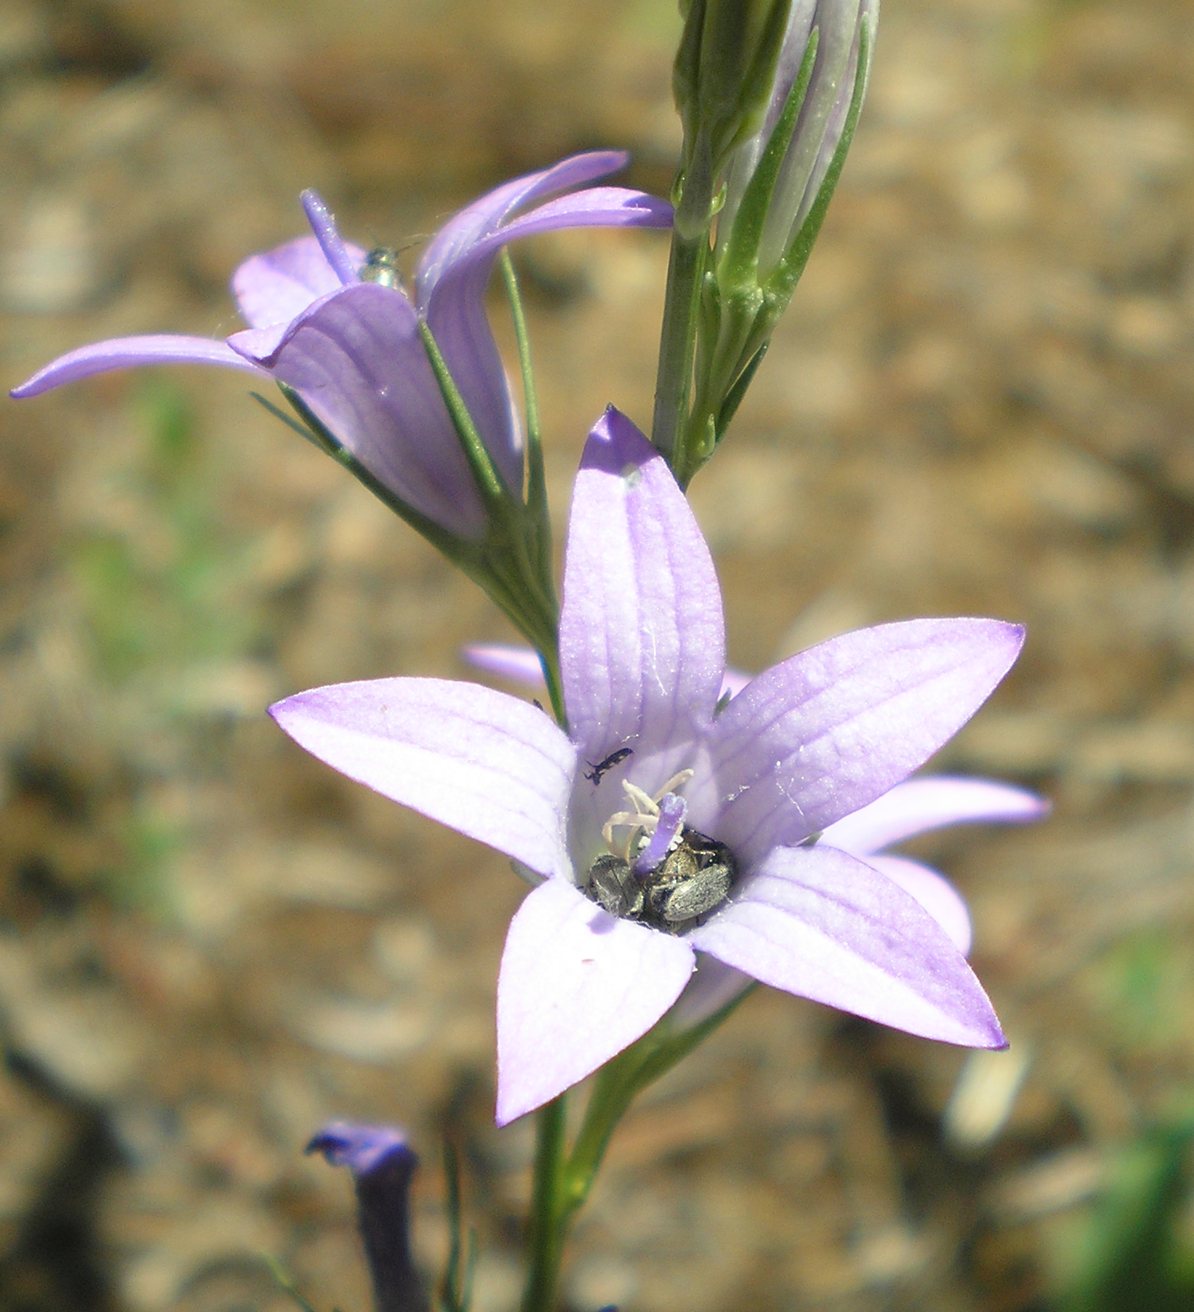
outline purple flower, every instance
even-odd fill
[[[944,776],[922,776],[896,785],[874,801],[828,826],[818,841],[821,846],[838,848],[866,862],[905,889],[934,917],[962,953],[969,954],[972,934],[969,912],[955,886],[938,871],[909,857],[887,853],[889,847],[934,830],[963,823],[1029,823],[1045,816],[1049,804],[1033,792],[995,780]],[[698,1023],[724,1006],[752,982],[750,977],[706,956],[698,960],[698,968],[672,1014],[681,1025]],[[537,655],[524,645],[475,644],[465,648],[465,656],[473,665],[516,683],[542,686],[542,671]],[[725,702],[749,684],[750,676],[730,667],[724,673],[720,700]]]
[[[498,985],[498,1120],[502,1124],[542,1104],[602,1065],[661,1020],[689,984],[699,952],[767,984],[930,1038],[976,1047],[1000,1047],[1005,1041],[992,1008],[953,937],[899,883],[821,835],[900,784],[967,721],[1014,662],[1024,636],[1018,626],[985,619],[920,620],[865,629],[821,644],[766,670],[719,708],[725,665],[721,599],[708,547],[665,462],[626,418],[611,409],[592,431],[576,481],[566,558],[559,652],[569,731],[562,730],[538,707],[479,685],[431,679],[390,679],[333,686],[296,695],[271,710],[280,725],[313,754],[376,790],[509,855],[535,884],[510,923]]]
[[[451,534],[474,541],[483,537],[489,518],[421,340],[420,320],[430,328],[495,468],[510,495],[522,500],[524,437],[485,311],[484,294],[495,259],[503,244],[552,229],[588,226],[667,226],[672,212],[666,203],[639,191],[585,185],[625,165],[624,153],[596,152],[570,158],[489,192],[448,221],[421,257],[410,295],[364,249],[341,241],[328,210],[314,193],[304,193],[304,204],[314,233],[247,260],[234,274],[233,291],[248,328],[222,341],[179,335],[138,336],[101,342],[63,355],[12,391],[21,398],[104,371],[148,364],[179,363],[216,364],[271,378],[293,391],[326,433],[397,499]]]
[[[409,1247],[409,1189],[418,1160],[401,1131],[385,1126],[368,1126],[345,1122],[332,1122],[312,1138],[306,1149],[307,1153],[320,1152],[331,1165],[347,1166],[353,1174],[359,1206],[358,1221],[370,1268],[378,1312],[423,1312],[427,1305]]]

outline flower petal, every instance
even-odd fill
[[[869,628],[833,639],[788,659],[757,677],[729,703],[714,725],[711,746],[714,776],[695,781],[688,795],[695,811],[715,788],[722,810],[718,835],[748,864],[774,847],[794,845],[877,798],[907,776],[955,734],[985,700],[1011,666],[1023,642],[1022,628],[991,619],[918,620]]]
[[[569,157],[546,169],[509,181],[490,191],[455,214],[438,232],[420,259],[416,279],[423,306],[444,272],[468,258],[474,246],[499,228],[522,207],[567,189],[578,187],[623,168],[629,159],[625,152],[599,150]]]
[[[467,662],[476,668],[528,687],[539,689],[544,686],[543,668],[538,654],[530,647],[513,644],[468,644],[462,650],[462,654]]]
[[[474,282],[446,279],[425,310],[427,323],[484,446],[507,487],[515,495],[521,494],[524,478],[522,425],[486,311],[485,294],[490,269],[484,268]]]
[[[510,696],[473,684],[433,679],[395,678],[327,686],[298,694],[270,707],[270,714],[301,746],[334,768],[390,798],[503,852],[541,875],[567,874],[571,867],[564,840],[564,817],[576,762],[575,749],[548,716],[538,708]]]
[[[646,756],[659,755],[650,768],[662,777],[690,761],[693,738],[710,725],[724,669],[724,634],[720,592],[709,551],[688,504],[662,457],[624,415],[610,408],[592,430],[576,480],[566,552],[560,632],[561,668],[571,735],[585,758],[594,760],[625,744],[635,749],[635,779],[644,787],[658,787],[664,780],[639,775]]]
[[[479,643],[465,645],[460,651],[466,662],[476,668],[528,687],[541,688],[543,684],[543,673],[540,659],[533,649],[516,644]],[[718,700],[728,701],[750,682],[751,676],[732,668],[726,668]]]
[[[972,924],[967,904],[955,887],[939,872],[926,865],[902,856],[875,855],[866,857],[867,864],[897,884],[917,900],[945,931],[959,951],[968,956],[972,945]]]
[[[330,264],[315,237],[305,236],[286,243],[270,251],[251,256],[238,267],[232,278],[232,289],[242,316],[249,327],[258,329],[289,323],[310,307],[313,302],[341,287],[342,281]],[[346,250],[359,266],[365,260],[365,253],[361,248],[345,243]]]
[[[917,1035],[971,1047],[996,1048],[1007,1044],[990,1003],[968,964],[937,921],[912,897],[892,881],[847,854],[831,849],[777,849],[747,880],[731,904],[687,936],[692,945],[770,985]]]
[[[387,1312],[420,1312],[428,1306],[410,1250],[410,1187],[418,1161],[403,1132],[387,1126],[372,1126],[340,1121],[329,1124],[308,1143],[306,1152],[322,1152],[329,1164],[349,1167],[354,1178],[358,1202],[358,1220],[374,1287],[374,1306]]]
[[[929,775],[899,784],[869,804],[831,824],[824,833],[822,842],[863,857],[922,833],[955,824],[988,822],[1025,823],[1042,818],[1048,812],[1048,803],[1034,793],[996,780]]]
[[[420,338],[415,311],[404,293],[369,282],[343,288],[310,308],[289,326],[276,349],[256,358],[281,382],[295,389],[319,420],[374,477],[410,506],[454,534],[475,539],[482,535],[487,523],[485,511]],[[251,354],[261,350],[262,338],[251,329],[230,339],[232,345]]]
[[[501,246],[518,239],[550,231],[580,227],[639,227],[664,228],[672,226],[673,212],[670,203],[648,193],[620,187],[602,187],[588,189],[554,199],[517,218],[475,241],[465,256],[451,271],[452,276],[473,261],[488,261]]]
[[[668,1023],[681,1030],[693,1027],[719,1011],[757,982],[753,976],[728,966],[706,953],[697,953],[696,971],[668,1016]]]
[[[58,357],[10,392],[17,399],[39,394],[58,386],[108,371],[154,364],[209,364],[223,366],[264,376],[262,370],[218,340],[184,335],[159,334],[110,339],[82,347]]]
[[[549,168],[503,184],[460,211],[440,231],[421,257],[416,277],[416,299],[489,452],[509,489],[521,490],[523,478],[523,446],[521,425],[485,309],[485,295],[495,257],[507,242],[552,229],[588,226],[666,226],[670,221],[670,205],[641,193],[618,188],[589,189],[553,200],[528,214],[514,217],[529,204],[570,188],[575,188],[624,166],[627,158],[623,152],[595,152],[566,159]]]
[[[693,951],[686,941],[607,914],[566,880],[549,880],[529,893],[511,922],[499,974],[497,1020],[498,1044],[497,1124],[503,1125],[545,1103],[590,1074],[649,1030],[676,1000],[693,972]]]

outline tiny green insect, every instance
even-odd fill
[[[359,275],[362,280],[376,283],[382,286],[398,289],[403,288],[403,278],[398,261],[400,249],[389,246],[377,246],[369,251],[359,271]]]

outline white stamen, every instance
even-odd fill
[[[659,824],[659,804],[666,795],[676,791],[692,778],[695,772],[692,768],[675,772],[653,796],[626,778],[622,780],[623,791],[635,810],[613,813],[602,829],[602,836],[610,852],[631,863]],[[613,830],[617,828],[626,828],[630,831],[623,845],[614,844]]]

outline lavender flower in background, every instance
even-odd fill
[[[348,1167],[352,1171],[358,1203],[358,1220],[372,1279],[377,1312],[426,1312],[428,1303],[412,1258],[410,1247],[409,1191],[418,1160],[401,1131],[387,1126],[368,1126],[345,1122],[332,1122],[312,1138],[306,1149],[307,1153],[320,1152],[331,1165]]]
[[[313,233],[248,260],[234,273],[233,292],[249,328],[222,341],[179,335],[149,335],[109,340],[75,350],[55,360],[12,392],[22,398],[108,370],[152,364],[215,364],[273,380],[290,390],[333,449],[344,453],[395,501],[446,534],[475,543],[485,537],[491,514],[431,366],[419,327],[429,328],[479,435],[501,495],[522,504],[525,438],[485,312],[484,294],[497,253],[510,241],[555,229],[594,226],[668,226],[670,206],[640,191],[586,185],[626,164],[623,152],[596,152],[572,157],[489,192],[449,220],[428,246],[419,263],[411,294],[367,263],[367,251],[342,240],[325,205],[313,192],[303,196]]]
[[[390,679],[332,686],[297,695],[271,708],[279,724],[313,754],[380,792],[509,855],[535,884],[510,924],[498,985],[498,1121],[504,1123],[547,1102],[634,1042],[666,1014],[690,982],[698,951],[767,984],[927,1037],[975,1047],[1002,1047],[1003,1035],[988,1000],[949,932],[901,885],[846,851],[817,841],[828,827],[884,796],[949,739],[984,701],[1016,658],[1023,636],[1019,627],[985,619],[920,620],[850,633],[790,658],[755,678],[721,710],[725,641],[720,594],[707,545],[667,466],[629,421],[612,410],[593,428],[576,481],[567,549],[559,650],[569,732],[535,706],[478,685],[430,679]]]

